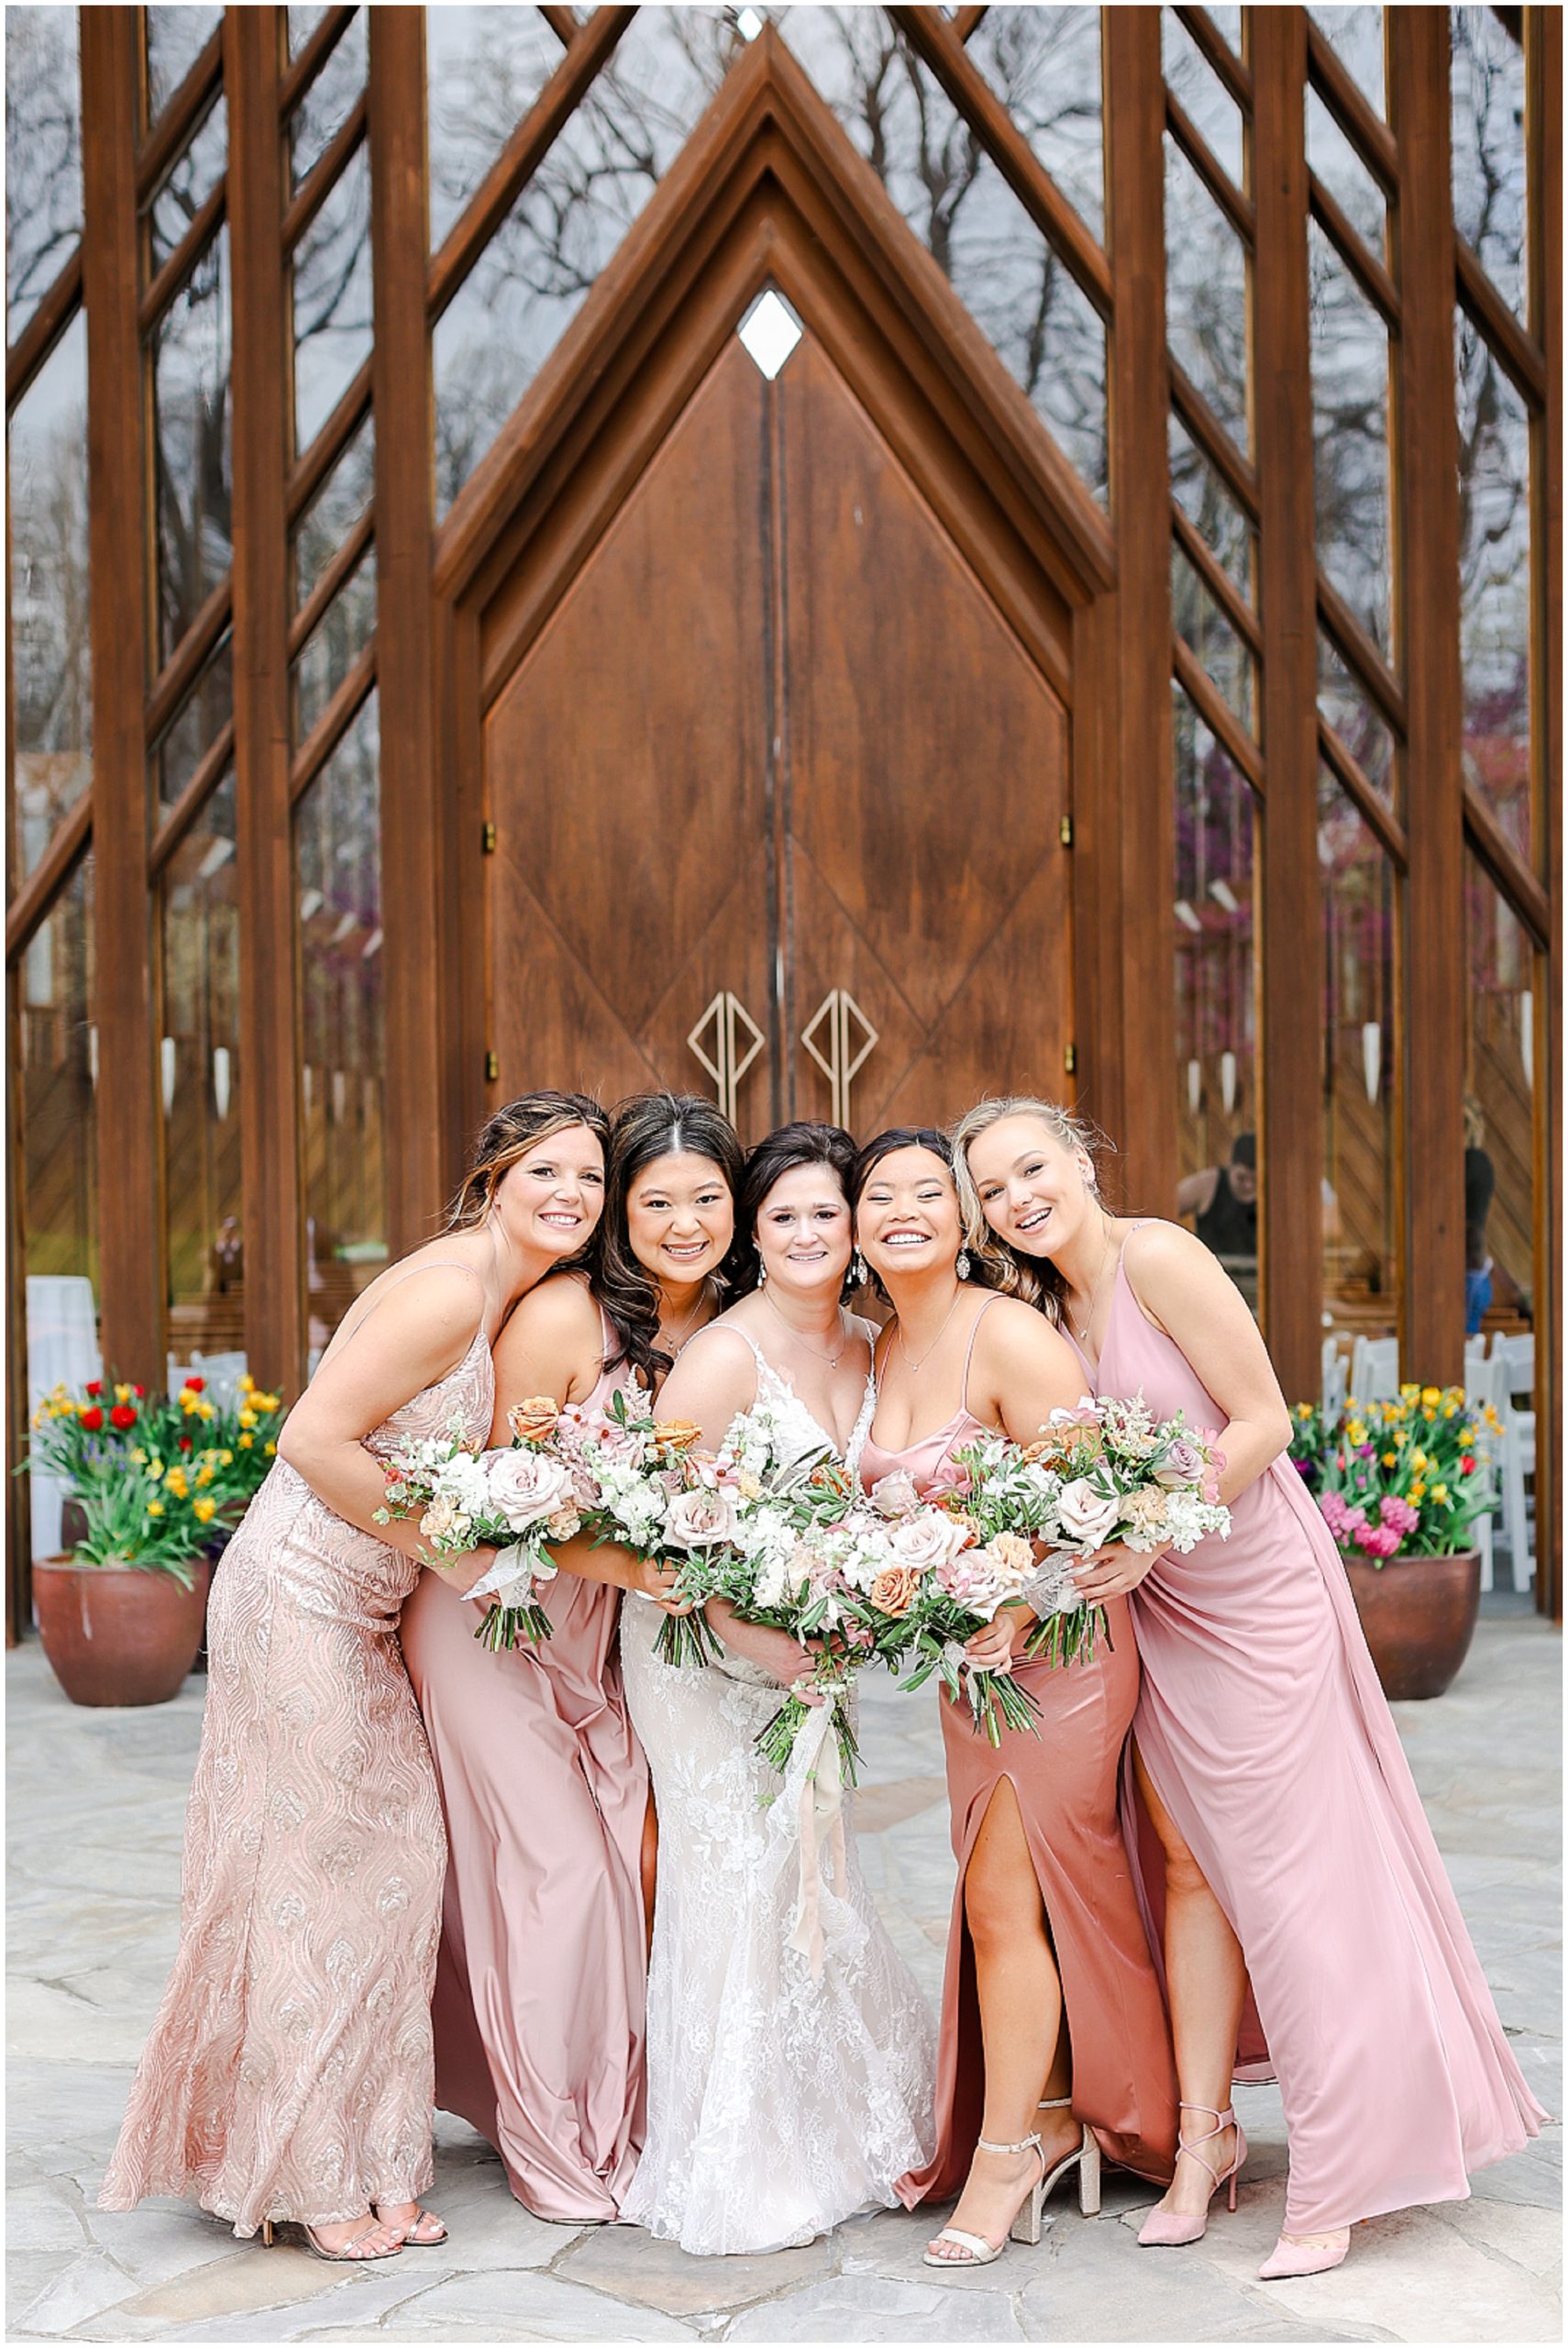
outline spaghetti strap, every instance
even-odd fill
[[[969,1412],[967,1392],[969,1374],[973,1353],[980,1324],[992,1304],[999,1301],[999,1291],[988,1296],[973,1325],[964,1362],[960,1391],[960,1412]]]
[[[389,1295],[410,1278],[427,1270],[438,1268],[457,1269],[475,1279],[483,1290],[483,1279],[474,1267],[457,1259],[437,1259],[432,1262],[410,1266],[382,1291],[354,1324],[352,1327],[345,1330],[342,1324],[334,1333],[327,1348],[341,1335],[345,1346],[351,1344]],[[483,1310],[476,1335],[484,1329]]]

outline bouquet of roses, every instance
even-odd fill
[[[1002,1555],[1021,1571],[1021,1560],[1013,1542],[1027,1545],[1034,1567],[1019,1591],[1040,1619],[1024,1644],[1027,1656],[1058,1665],[1092,1660],[1098,1634],[1110,1634],[1104,1608],[1084,1606],[1072,1576],[1078,1554],[1064,1532],[1061,1504],[1065,1480],[1049,1442],[1023,1447],[1000,1435],[987,1435],[954,1456],[961,1479],[946,1497],[946,1503],[963,1522],[972,1524],[980,1554]]]
[[[587,1411],[570,1404],[557,1415],[553,1404],[523,1405],[541,1429],[547,1411],[556,1449],[571,1473],[581,1525],[597,1545],[614,1542],[661,1567],[682,1570],[677,1596],[696,1602],[686,1614],[667,1613],[657,1640],[657,1651],[667,1663],[702,1665],[723,1651],[701,1613],[701,1589],[688,1586],[693,1559],[728,1540],[734,1520],[734,1479],[723,1476],[719,1461],[695,1449],[700,1430],[690,1422],[662,1420],[624,1391],[616,1391],[604,1407]]]
[[[550,1638],[550,1624],[536,1592],[558,1572],[547,1545],[573,1537],[580,1524],[572,1468],[549,1445],[547,1435],[534,1436],[528,1413],[538,1406],[525,1404],[510,1414],[515,1440],[511,1447],[476,1453],[458,1435],[409,1439],[391,1456],[385,1505],[375,1512],[376,1522],[417,1519],[421,1536],[436,1557],[465,1554],[478,1546],[494,1545],[500,1551],[494,1565],[467,1595],[492,1600],[474,1634],[492,1652]]]
[[[1130,1399],[1084,1397],[1075,1411],[1055,1411],[1027,1456],[1055,1485],[1055,1519],[1042,1533],[1051,1548],[1081,1558],[1114,1543],[1143,1554],[1168,1547],[1185,1555],[1208,1534],[1229,1535],[1231,1513],[1219,1501],[1219,1477],[1226,1463],[1213,1431],[1189,1429],[1184,1412],[1157,1423],[1141,1391]]]

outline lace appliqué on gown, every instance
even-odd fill
[[[926,2002],[879,1922],[857,1860],[851,1795],[845,1795],[846,1890],[840,1896],[824,1855],[819,1886],[824,1954],[820,1977],[790,1944],[800,1887],[799,1822],[807,1761],[803,1740],[783,1781],[756,1753],[752,1740],[778,1709],[782,1690],[768,1673],[735,1656],[702,1668],[670,1668],[654,1654],[659,1611],[633,1600],[623,1611],[623,1658],[628,1704],[652,1768],[659,1821],[658,1883],[649,1986],[647,2137],[642,2161],[621,2216],[698,2255],[756,2253],[806,2243],[863,2209],[896,2206],[895,2180],[928,2157],[933,2140],[934,2027]],[[804,1457],[829,1439],[788,1383],[758,1355],[758,1392]],[[851,1445],[857,1450],[875,1403],[870,1383]]]

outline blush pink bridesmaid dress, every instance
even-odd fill
[[[541,1595],[553,1629],[547,1644],[492,1655],[475,1639],[479,1612],[433,1574],[425,1574],[403,1611],[403,1648],[434,1754],[450,1845],[435,2002],[436,2103],[467,2120],[501,2154],[514,2196],[536,2215],[564,2221],[613,2220],[635,2171],[643,2139],[646,1938],[639,1861],[648,1789],[646,1763],[625,1710],[616,1638],[620,1589],[560,1572]],[[601,1406],[631,1378],[627,1370],[602,1376],[584,1407]]]
[[[964,1876],[991,1795],[1004,1777],[1013,1787],[1055,1945],[1072,2051],[1074,2113],[1091,2126],[1107,2157],[1164,2185],[1172,2176],[1177,2121],[1176,2083],[1168,2026],[1119,1820],[1117,1782],[1140,1684],[1138,1655],[1124,1600],[1109,1608],[1112,1644],[1099,1643],[1093,1661],[1064,1667],[1019,1660],[1012,1676],[1040,1707],[1039,1735],[1003,1731],[999,1749],[974,1732],[967,1705],[939,1699],[957,1875],[946,1957],[936,2087],[937,2146],[931,2162],[898,2184],[905,2206],[957,2193],[967,2174],[981,2127],[984,2061],[973,1961],[964,1908]],[[897,1470],[910,1474],[922,1496],[942,1485],[943,1472],[962,1446],[990,1432],[964,1401],[950,1422],[916,1444],[893,1452],[867,1435],[856,1464],[866,1490]]]
[[[1130,1597],[1143,1671],[1133,1735],[1150,1776],[1241,1941],[1290,2138],[1285,2229],[1294,2234],[1324,2233],[1402,2207],[1466,2197],[1466,2173],[1518,2151],[1544,2120],[1508,2046],[1438,1852],[1367,1650],[1337,1548],[1296,1470],[1282,1457],[1231,1503],[1231,1533],[1161,1560]],[[1148,1323],[1132,1293],[1122,1252],[1095,1384],[1101,1392],[1143,1396],[1154,1414],[1216,1428],[1225,1418],[1176,1343]]]
[[[405,1555],[337,1516],[289,1464],[277,1459],[220,1561],[209,1606],[209,1674],[202,1742],[186,1819],[181,1944],[99,2198],[105,2209],[127,2210],[145,2195],[190,2193],[248,2238],[266,2221],[343,2222],[378,2205],[416,2201],[431,2185],[432,2042],[430,2018],[447,1845],[431,1759],[396,1640],[397,1614],[420,1569]],[[384,1458],[409,1436],[486,1435],[494,1406],[491,1353],[481,1327],[460,1363],[366,1437],[366,1448]]]

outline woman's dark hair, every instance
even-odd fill
[[[754,1242],[757,1220],[765,1201],[780,1178],[798,1168],[821,1166],[833,1173],[848,1204],[856,1146],[845,1129],[829,1124],[803,1121],[784,1125],[756,1145],[747,1157],[737,1202],[734,1295],[753,1292],[759,1283],[759,1260]],[[840,1301],[847,1304],[856,1284],[846,1273]]]
[[[581,1124],[596,1136],[608,1158],[611,1124],[600,1102],[585,1095],[545,1089],[523,1095],[496,1111],[480,1129],[471,1150],[469,1168],[448,1207],[443,1229],[449,1231],[474,1229],[484,1222],[504,1174],[549,1135]],[[572,1261],[581,1262],[595,1245],[596,1234]]]
[[[591,1275],[593,1290],[615,1331],[616,1349],[605,1368],[628,1361],[650,1385],[671,1366],[670,1358],[657,1346],[660,1297],[657,1282],[635,1256],[629,1239],[627,1203],[631,1187],[646,1166],[662,1156],[689,1153],[712,1160],[720,1169],[733,1201],[739,1197],[745,1157],[733,1126],[714,1103],[698,1096],[656,1093],[634,1096],[616,1106],[610,1122],[605,1204]],[[723,1291],[732,1285],[740,1250],[733,1245],[715,1277]]]
[[[935,1128],[910,1126],[888,1129],[864,1145],[857,1152],[852,1171],[849,1193],[852,1210],[857,1211],[865,1191],[878,1166],[889,1156],[905,1148],[922,1148],[940,1159],[953,1180],[955,1195],[959,1191],[952,1146],[948,1136]],[[969,1279],[973,1286],[989,1288],[997,1284],[990,1267],[978,1259],[971,1250]],[[867,1267],[867,1279],[879,1298],[890,1302],[885,1287],[874,1270]]]

